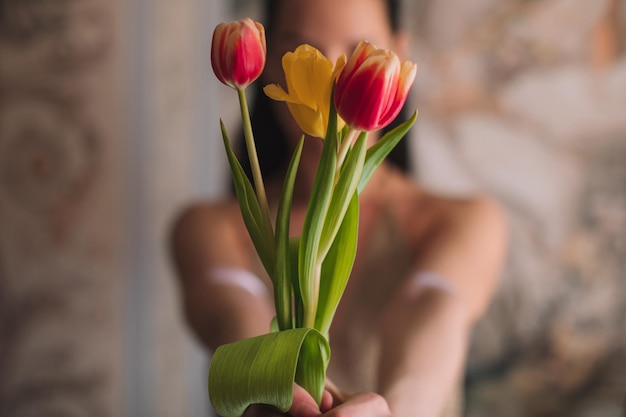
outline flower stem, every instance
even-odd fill
[[[351,127],[350,126],[347,132],[340,145],[338,152],[338,161],[336,170],[339,172],[345,159],[345,158],[350,147],[359,131]]]
[[[315,328],[315,322],[319,300],[319,291],[321,276],[321,262],[317,262],[315,266],[313,280],[313,290],[311,294],[312,299],[308,300],[308,305],[305,310],[304,315],[304,322],[302,326],[310,328]]]
[[[256,193],[264,220],[264,224],[269,241],[270,249],[274,255],[275,248],[274,241],[274,235],[267,198],[261,172],[257,154],[255,144],[245,90],[239,88],[237,89],[243,125],[244,136],[252,173]]]

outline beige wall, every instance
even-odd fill
[[[511,241],[508,263],[491,310],[477,329],[470,358],[467,403],[469,416],[621,416],[621,404],[626,398],[626,148],[626,58],[625,51],[626,3],[622,0],[481,1],[425,0],[415,2],[414,20],[407,22],[414,35],[414,52],[419,68],[415,98],[420,110],[415,141],[419,180],[427,187],[449,195],[488,193],[500,201],[510,221]]]
[[[124,281],[122,256],[126,249],[122,226],[125,221],[122,193],[124,144],[121,140],[121,110],[118,92],[120,63],[118,3],[94,0],[89,2],[34,2],[3,1],[0,28],[0,320],[0,415],[119,415],[122,397],[123,359]]]
[[[137,1],[126,9],[125,42],[128,76],[126,94],[133,108],[129,113],[128,132],[129,169],[126,185],[130,187],[127,197],[129,239],[132,243],[128,251],[129,309],[126,321],[127,328],[128,398],[129,415],[178,416],[195,416],[206,415],[208,400],[206,393],[207,354],[198,347],[183,322],[175,278],[172,272],[167,245],[170,225],[180,209],[191,201],[217,195],[222,187],[224,166],[217,118],[210,116],[218,113],[222,96],[216,85],[210,82],[210,39],[212,28],[226,11],[226,5],[216,1],[185,0],[176,2],[162,1]]]
[[[210,29],[226,9],[221,2],[181,1],[175,3],[146,1],[116,2],[100,0],[27,2],[7,0],[0,4],[0,269],[0,415],[135,416],[206,415],[206,356],[198,348],[183,325],[165,243],[169,224],[179,208],[192,199],[214,195],[220,190],[222,164],[209,132],[218,132],[216,122],[206,115],[217,113],[219,94],[208,81]]]

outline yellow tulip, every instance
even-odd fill
[[[297,47],[294,52],[288,52],[283,56],[282,63],[287,85],[287,91],[278,85],[271,84],[264,87],[265,94],[274,100],[286,102],[291,114],[303,132],[311,136],[325,138],[330,109],[332,88],[336,74],[345,66],[346,56],[339,57],[334,72],[331,61],[324,57],[319,50],[309,45],[304,44]],[[343,126],[343,121],[339,120],[337,125],[340,130]]]

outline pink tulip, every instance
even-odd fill
[[[264,67],[266,59],[266,43],[264,26],[247,18],[241,21],[225,23],[221,23],[215,28],[212,39],[211,60],[213,70],[219,80],[228,86],[238,89],[243,89],[259,77]]]
[[[391,123],[398,114],[405,102],[416,75],[416,65],[408,61],[401,63],[398,57],[395,53],[377,48],[365,41],[361,41],[356,48],[338,78],[335,89],[334,102],[338,113],[348,125],[354,128],[366,131],[377,130]]]

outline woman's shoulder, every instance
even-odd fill
[[[396,207],[400,207],[400,216],[404,218],[406,228],[417,240],[432,239],[434,235],[441,238],[456,239],[464,238],[474,241],[483,241],[487,239],[503,240],[506,229],[506,222],[504,212],[496,199],[486,194],[479,194],[463,196],[453,196],[447,195],[423,188],[420,184],[409,178],[404,177],[398,180],[396,195],[397,201]]]
[[[503,221],[502,211],[498,202],[492,197],[486,194],[450,195],[432,189],[426,188],[416,179],[393,169],[388,168],[385,174],[386,180],[381,181],[392,195],[394,203],[411,211],[411,216],[424,216],[429,218],[433,221],[454,225],[468,223],[492,221],[496,222]]]
[[[239,214],[239,208],[237,200],[224,198],[225,199],[196,201],[183,207],[176,218],[181,221],[219,221],[232,220],[235,216],[232,214]]]
[[[491,241],[495,243],[504,242],[506,233],[506,222],[503,210],[498,202],[489,195],[477,195],[461,197],[452,197],[433,194],[428,194],[422,198],[431,201],[434,208],[433,216],[436,220],[436,225],[442,236],[462,242],[466,242],[469,245],[477,243],[485,243]]]
[[[464,196],[451,196],[443,195],[430,191],[422,191],[417,199],[417,205],[429,205],[436,214],[439,222],[450,227],[468,227],[472,225],[481,226],[496,225],[500,225],[504,224],[504,215],[500,205],[493,197],[485,194],[479,194]]]
[[[412,218],[407,215],[407,225],[411,222],[421,227],[407,227],[416,253],[416,268],[435,272],[451,281],[463,296],[472,320],[476,320],[484,314],[490,295],[495,287],[503,267],[507,251],[507,229],[505,215],[496,199],[486,195],[455,197],[442,195],[435,192],[424,190],[415,184],[409,198]]]
[[[204,201],[191,204],[181,209],[172,224],[170,238],[170,242],[174,250],[199,248],[203,250],[235,249],[242,250],[247,246],[245,228],[240,212],[237,200],[221,200],[219,201]]]
[[[212,229],[216,227],[231,227],[240,222],[241,218],[239,208],[236,200],[232,199],[224,199],[212,201],[197,201],[182,208],[174,219],[174,228],[187,227],[196,228],[198,227],[203,228],[208,227]]]

